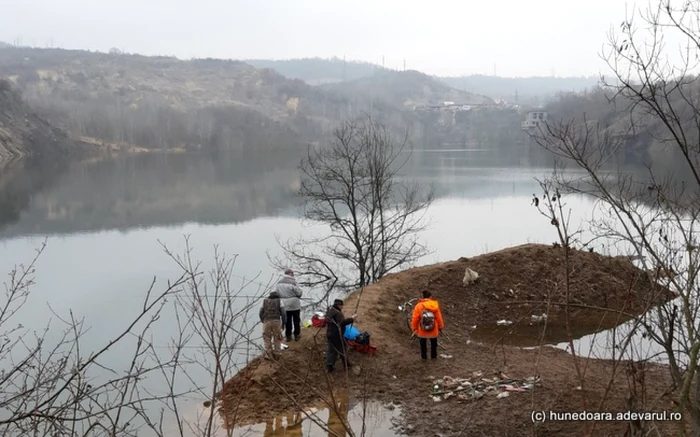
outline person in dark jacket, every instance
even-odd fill
[[[263,323],[263,337],[265,352],[265,359],[278,358],[278,352],[281,351],[280,344],[282,326],[286,323],[287,315],[284,307],[281,303],[279,295],[276,291],[272,291],[266,299],[265,298],[259,312],[260,321]]]
[[[335,299],[334,304],[328,310],[326,316],[327,340],[328,344],[326,360],[326,366],[328,373],[334,370],[336,360],[339,354],[346,370],[351,366],[347,359],[347,347],[343,338],[343,334],[346,326],[354,322],[358,316],[355,313],[351,318],[346,318],[342,312],[344,302],[340,299]]]

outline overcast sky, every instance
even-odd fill
[[[563,76],[596,74],[606,70],[599,56],[611,25],[618,26],[624,18],[627,2],[623,0],[450,0],[357,0],[351,1],[313,0],[0,0],[0,40],[11,43],[18,38],[26,45],[89,49],[105,51],[114,46],[131,53],[174,55],[181,58],[208,57],[241,59],[252,58],[276,59],[335,56],[380,63],[384,55],[386,67],[401,68],[405,58],[408,68],[439,75],[493,74],[495,68],[499,76]]]

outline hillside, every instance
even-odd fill
[[[659,168],[673,168],[676,172],[689,170],[687,164],[664,123],[641,105],[634,105],[622,95],[615,96],[615,90],[598,87],[583,93],[565,93],[547,104],[545,108],[550,123],[572,120],[581,125],[585,119],[590,129],[600,134],[599,140],[605,152],[615,151],[614,156],[628,163],[646,164],[651,162]],[[668,101],[660,100],[661,106],[678,114],[692,114],[696,112],[676,89],[675,93],[670,93]],[[686,140],[695,151],[699,135],[696,124],[692,117],[683,115],[681,119]],[[687,96],[693,94],[699,83],[688,82],[680,87]],[[676,85],[669,82],[666,86],[670,89]]]
[[[355,80],[366,77],[370,77],[376,74],[390,71],[375,64],[358,61],[346,61],[336,57],[328,59],[318,58],[311,58],[280,60],[267,60],[257,59],[243,60],[247,63],[257,68],[270,68],[287,77],[302,80],[311,85],[315,85]]]
[[[28,102],[50,120],[69,130],[75,135],[128,143],[154,148],[190,148],[241,149],[275,143],[296,143],[307,142],[329,131],[334,122],[352,114],[346,100],[297,80],[288,79],[269,69],[257,69],[243,62],[206,59],[186,61],[165,57],[150,57],[117,53],[110,54],[73,50],[22,48],[0,48],[0,76],[5,76],[22,90]],[[352,108],[357,113],[364,108]]]
[[[417,71],[407,71],[401,72],[389,71],[383,73],[353,81],[323,85],[319,88],[337,92],[349,98],[356,96],[367,96],[386,101],[396,106],[408,109],[424,106],[441,105],[448,100],[457,104],[483,104],[494,103],[489,98],[455,89],[427,75]]]
[[[518,93],[518,103],[525,104],[539,104],[562,91],[573,91],[578,92],[595,87],[598,82],[598,76],[578,77],[504,77],[481,75],[467,75],[463,76],[443,77],[433,77],[455,89],[486,96],[494,99],[502,98],[515,103],[515,93]],[[245,62],[259,68],[270,68],[287,77],[300,79],[311,85],[315,85],[350,81],[385,74],[393,71],[371,63],[356,61],[346,61],[335,57],[330,59],[316,58],[310,58],[279,60],[246,60]]]
[[[15,158],[26,156],[48,155],[54,153],[66,153],[77,149],[77,145],[72,142],[64,132],[53,126],[30,110],[17,91],[13,89],[9,81],[0,79],[0,163]]]

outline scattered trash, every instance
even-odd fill
[[[514,322],[507,320],[504,319],[497,321],[497,325],[502,326],[508,326],[512,324]]]
[[[541,316],[533,315],[531,317],[531,323],[540,323],[547,320],[547,314],[544,314],[544,312]]]
[[[528,390],[523,387],[516,387],[511,385],[507,385],[503,387],[506,392],[523,392]]]
[[[306,328],[308,328],[312,326],[312,322],[310,318],[309,320],[307,320],[303,323],[303,327]]]
[[[477,327],[477,325],[473,325],[468,329],[473,330],[475,330]]]
[[[393,380],[394,379],[397,379],[397,376],[396,375],[392,375]]]
[[[280,344],[280,349],[282,350],[286,350],[289,346],[287,344],[281,343]]]
[[[510,392],[523,392],[531,390],[540,382],[540,376],[533,376],[518,380],[510,378],[502,372],[497,371],[495,378],[483,378],[483,372],[479,371],[475,371],[470,378],[454,378],[450,376],[446,376],[433,382],[433,387],[431,395],[436,402],[449,399],[451,397],[456,396],[459,402],[471,402],[482,398],[485,394],[496,395],[497,398],[508,397]]]
[[[511,378],[501,371],[495,371],[494,374],[497,375],[500,380],[510,380]]]
[[[452,355],[445,354],[441,354],[439,355],[441,358],[448,359],[452,358]]]
[[[578,386],[574,389],[577,390],[582,390],[582,386]]]
[[[465,274],[463,279],[463,283],[465,286],[477,282],[479,277],[478,273],[466,267]]]

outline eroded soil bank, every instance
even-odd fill
[[[527,340],[533,343],[566,341],[565,270],[563,248],[529,244],[471,258],[416,268],[388,276],[364,290],[360,299],[357,327],[370,332],[378,352],[374,356],[351,352],[350,361],[361,368],[360,374],[338,372],[329,376],[324,371],[325,329],[306,328],[300,342],[293,342],[276,364],[257,358],[227,383],[219,397],[221,410],[229,424],[261,423],[269,418],[326,400],[332,406],[331,389],[347,388],[356,399],[365,397],[401,405],[403,423],[398,432],[414,435],[584,435],[586,426],[594,426],[593,435],[624,435],[628,422],[547,422],[533,426],[531,412],[540,410],[573,411],[626,411],[629,405],[641,405],[642,381],[646,401],[656,400],[653,411],[672,411],[673,406],[665,394],[671,385],[665,367],[648,364],[643,367],[617,362],[573,357],[565,351],[544,347],[527,350],[509,345]],[[569,265],[569,326],[580,336],[617,325],[633,314],[640,314],[654,304],[671,299],[672,294],[653,282],[627,259],[606,257],[594,253],[572,251]],[[423,292],[429,289],[441,304],[446,325],[445,334],[440,340],[442,357],[425,363],[420,360],[417,341],[412,339],[399,305]],[[482,372],[485,378],[523,378],[538,375],[541,382],[532,389],[509,392],[507,397],[497,397],[496,391],[473,401],[453,398],[437,401],[431,395],[435,379],[446,377],[470,378],[475,372]],[[466,286],[462,283],[466,267],[478,272],[480,278],[477,283]],[[356,293],[347,298],[346,307],[351,313],[360,295]],[[532,317],[547,314],[546,323],[532,323]],[[496,324],[499,319],[513,321],[512,325],[504,327]],[[673,422],[657,424],[662,429],[676,426]]]

